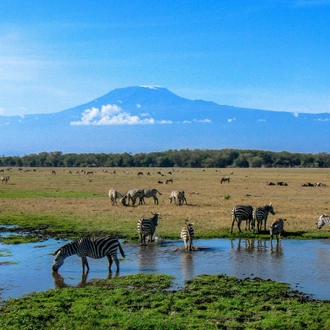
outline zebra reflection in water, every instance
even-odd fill
[[[58,289],[69,287],[76,288],[82,288],[86,286],[86,285],[94,282],[99,280],[95,278],[87,282],[88,277],[88,273],[82,273],[81,280],[81,281],[75,284],[70,284],[66,283],[64,277],[57,272],[58,271],[52,271],[52,276],[54,280],[54,286],[57,290]],[[119,276],[118,272],[113,273],[109,272],[107,275],[106,279],[111,279]]]

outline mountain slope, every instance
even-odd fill
[[[165,88],[155,87],[129,87],[116,89],[88,103],[56,113],[19,116],[0,116],[0,152],[5,155],[20,155],[45,151],[56,151],[81,153],[86,152],[142,152],[159,151],[168,149],[195,148],[221,149],[226,148],[249,149],[258,149],[278,151],[285,150],[293,152],[329,152],[330,146],[326,137],[329,129],[330,114],[296,114],[283,112],[238,108],[200,100],[194,101],[179,97]]]

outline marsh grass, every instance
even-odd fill
[[[109,169],[93,168],[93,175],[88,176],[76,173],[81,169],[70,169],[73,174],[68,174],[66,170],[56,169],[57,175],[51,175],[51,168],[38,168],[34,171],[25,172],[14,168],[9,172],[10,178],[7,184],[2,184],[0,188],[0,224],[14,224],[27,228],[41,229],[55,236],[69,237],[90,234],[113,234],[129,240],[137,240],[136,223],[139,218],[151,216],[151,212],[160,212],[162,217],[157,228],[157,236],[164,238],[178,238],[184,220],[189,219],[195,223],[195,237],[268,237],[268,233],[253,234],[244,231],[240,235],[235,224],[234,234],[230,234],[232,207],[237,204],[250,204],[254,206],[262,206],[272,202],[277,216],[287,219],[285,225],[286,237],[303,238],[323,238],[330,237],[330,227],[325,227],[321,230],[316,230],[316,221],[321,214],[329,212],[330,169],[302,169],[298,168],[280,169],[196,169],[132,168],[115,168],[116,174],[111,174]],[[119,202],[117,206],[112,206],[107,195],[110,186],[123,194],[129,189],[140,188],[156,188],[163,194],[159,196],[159,205],[154,205],[152,199],[146,199],[146,205],[123,207]],[[185,189],[188,205],[178,206],[169,203],[168,198],[172,190]],[[306,182],[321,182],[328,185],[325,187],[302,187],[301,184]],[[267,186],[266,181],[285,181],[289,186]],[[230,183],[219,184],[222,176],[230,176]],[[165,184],[167,178],[173,179],[173,184]],[[268,224],[273,220],[275,216],[269,215]],[[144,172],[139,177],[137,172]],[[157,174],[160,170],[164,176]],[[160,185],[158,181],[165,182]]]
[[[168,290],[172,279],[169,275],[137,274],[105,280],[100,280],[81,289],[67,288],[59,290],[51,290],[41,293],[34,293],[19,299],[12,299],[0,308],[0,329],[103,329],[107,328],[132,329],[273,329],[327,329],[330,325],[330,315],[329,302],[314,301],[296,291],[290,290],[288,285],[267,280],[255,279],[247,279],[243,280],[223,275],[202,275],[186,282],[185,286],[176,292]]]

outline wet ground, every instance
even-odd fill
[[[282,240],[281,245],[276,245],[276,239],[271,247],[269,240],[244,240],[213,239],[209,240],[196,240],[194,243],[196,250],[191,252],[184,252],[182,241],[167,241],[151,246],[139,246],[138,244],[122,243],[127,258],[120,260],[121,269],[118,276],[140,273],[157,273],[175,275],[174,288],[182,286],[186,280],[201,274],[224,274],[236,276],[240,278],[257,277],[290,283],[291,287],[319,299],[330,299],[330,240]],[[0,300],[18,297],[33,291],[44,291],[48,289],[66,286],[77,286],[82,285],[87,281],[108,278],[107,259],[89,259],[90,271],[87,278],[82,275],[81,259],[75,255],[67,258],[58,273],[53,273],[51,268],[54,257],[52,253],[68,241],[58,241],[50,239],[44,242],[13,245],[0,244]]]

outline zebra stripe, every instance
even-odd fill
[[[108,194],[109,197],[111,201],[112,205],[112,206],[117,205],[117,199],[121,199],[123,196],[116,190],[112,188],[110,188]]]
[[[270,227],[270,240],[272,243],[273,235],[276,235],[277,237],[277,241],[279,242],[281,235],[281,234],[284,229],[284,223],[285,219],[277,218],[272,223]]]
[[[140,203],[138,204],[145,204],[144,198],[149,198],[153,197],[154,201],[154,204],[159,204],[159,199],[158,201],[157,192],[159,195],[163,195],[157,189],[153,188],[149,189],[143,189],[143,196],[144,197],[140,198]]]
[[[273,214],[274,216],[275,212],[271,202],[270,204],[263,207],[260,207],[254,208],[253,213],[253,222],[252,220],[253,228],[256,221],[257,223],[257,228],[258,232],[260,232],[262,227],[262,222],[264,222],[264,231],[266,231],[266,224],[268,217],[269,213]]]
[[[138,221],[137,226],[138,231],[141,245],[146,245],[146,237],[148,236],[150,242],[154,241],[154,236],[156,228],[158,224],[158,220],[160,215],[161,214],[157,213],[155,214],[154,214],[153,218],[142,218]]]
[[[240,226],[242,221],[246,221],[246,230],[249,229],[250,231],[250,227],[253,217],[253,207],[250,205],[236,205],[232,210],[232,217],[231,234],[233,231],[233,229],[235,221],[237,221],[237,225],[240,232],[241,232],[241,230]]]
[[[317,228],[320,229],[325,225],[330,225],[330,216],[325,215],[327,214],[322,214],[319,218],[317,224]]]
[[[183,240],[185,249],[188,250],[192,250],[193,241],[194,237],[194,232],[193,223],[186,223],[186,224],[182,229],[180,235],[180,236]]]
[[[186,203],[187,206],[187,201],[186,199],[184,190],[181,190],[177,191],[172,191],[172,192],[169,197],[169,202],[172,203],[173,198],[176,205],[181,205],[185,203]]]
[[[65,259],[70,256],[75,254],[82,258],[82,264],[83,272],[85,272],[85,264],[88,272],[90,268],[87,261],[87,256],[93,258],[97,259],[102,258],[106,256],[108,260],[108,269],[111,273],[111,266],[114,259],[117,267],[117,273],[119,270],[119,261],[117,257],[117,252],[118,248],[123,258],[126,258],[123,250],[118,239],[108,236],[105,237],[84,237],[69,243],[63,246],[56,251],[54,261],[52,267],[53,271],[58,271],[58,270],[64,262]]]
[[[143,189],[133,189],[128,191],[127,191],[120,200],[123,205],[126,206],[130,204],[130,201],[132,201],[132,205],[134,206],[137,198],[141,199],[139,204],[141,204],[141,200],[143,197],[144,193]],[[127,199],[127,203],[126,205],[126,201]]]

